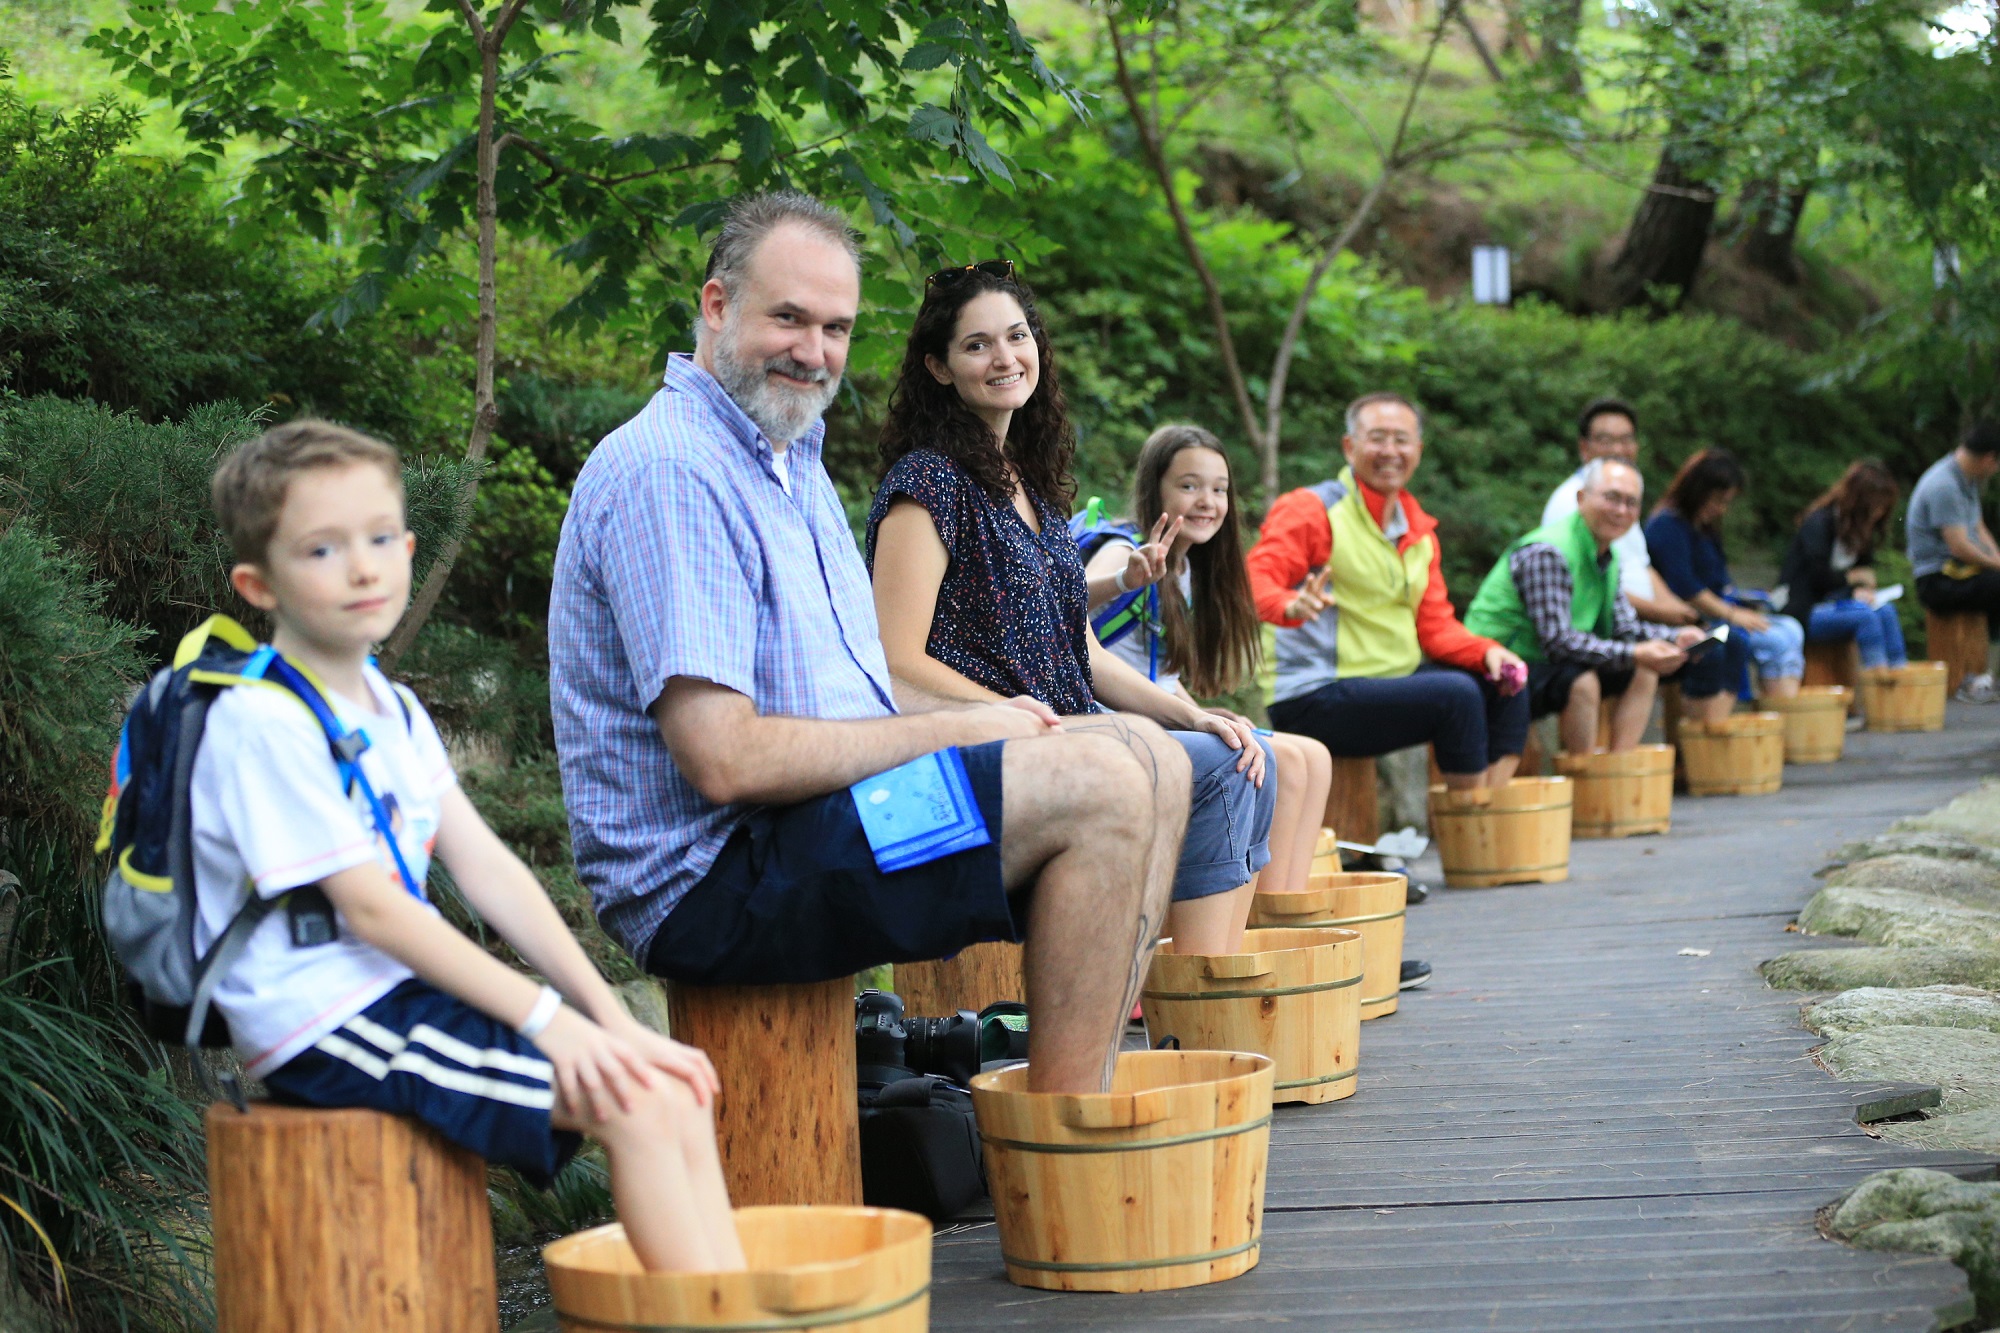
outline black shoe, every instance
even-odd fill
[[[1431,965],[1426,962],[1417,960],[1404,960],[1401,965],[1399,990],[1406,990],[1418,988],[1427,984],[1431,978],[1432,972]]]
[[[1426,902],[1431,895],[1431,891],[1427,886],[1415,881],[1409,881],[1406,885],[1406,905],[1417,905]]]

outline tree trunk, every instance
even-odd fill
[[[1550,0],[1540,8],[1540,62],[1548,71],[1555,83],[1573,96],[1581,96],[1585,90],[1581,63],[1575,53],[1582,29],[1582,0]]]
[[[1623,245],[1607,276],[1607,304],[1612,310],[1657,302],[1654,289],[1672,289],[1676,302],[1688,292],[1698,274],[1716,210],[1716,193],[1687,173],[1671,141],[1663,150],[1653,180],[1638,206]]]
[[[496,288],[497,224],[496,177],[500,143],[494,137],[500,49],[522,2],[518,0],[503,10],[491,29],[483,27],[471,11],[465,11],[481,57],[481,79],[476,148],[477,205],[478,318],[475,354],[475,413],[465,452],[467,463],[483,461],[498,421],[494,386],[497,343],[497,299]],[[463,544],[465,524],[461,522],[436,555],[417,594],[378,656],[387,670],[408,650],[435,608]],[[476,472],[465,481],[460,504],[468,522],[478,485]]]
[[[1783,191],[1776,182],[1758,181],[1747,188],[1745,197],[1746,231],[1740,244],[1745,261],[1752,267],[1787,285],[1796,285],[1802,278],[1794,251],[1799,222],[1810,192],[1810,185]]]

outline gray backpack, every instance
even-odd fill
[[[209,708],[223,690],[249,685],[281,688],[298,697],[318,718],[347,790],[360,789],[368,800],[376,828],[391,849],[405,885],[421,899],[422,887],[409,873],[386,811],[357,762],[369,744],[365,733],[344,728],[308,675],[229,619],[218,614],[184,637],[170,666],[159,669],[133,701],[123,722],[96,850],[113,854],[113,865],[103,890],[102,914],[107,936],[128,977],[128,989],[148,1035],[193,1047],[229,1045],[228,1025],[210,1008],[213,992],[262,920],[282,904],[292,918],[293,943],[303,947],[332,941],[336,931],[331,906],[316,885],[268,898],[254,892],[206,953],[195,950],[197,910],[190,796],[193,772]],[[411,705],[398,688],[407,727]]]

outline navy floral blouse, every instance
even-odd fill
[[[1042,531],[1037,534],[1024,522],[1009,499],[994,500],[952,461],[930,450],[912,450],[891,468],[878,490],[869,516],[866,555],[872,573],[878,527],[897,497],[908,496],[928,511],[950,558],[939,593],[927,647],[930,656],[978,684],[1004,696],[1030,695],[1064,716],[1096,712],[1088,657],[1087,588],[1083,564],[1063,514],[1032,496]]]

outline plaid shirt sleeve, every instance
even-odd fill
[[[1675,627],[1641,621],[1622,587],[1617,590],[1614,605],[1614,636],[1628,643],[1640,639],[1671,640],[1679,633]]]
[[[1533,543],[1520,548],[1510,559],[1509,569],[1544,652],[1551,660],[1587,666],[1623,669],[1633,664],[1632,645],[1576,629],[1569,621],[1574,582],[1562,555],[1549,543]],[[1630,607],[1621,594],[1617,600],[1629,614]]]
[[[682,675],[709,681],[755,698],[758,603],[756,586],[734,535],[734,517],[707,480],[679,461],[659,461],[632,478],[608,509],[599,537],[599,576],[613,613],[641,707],[649,706],[673,676]]]

